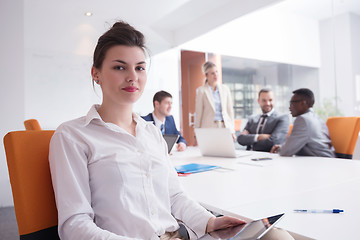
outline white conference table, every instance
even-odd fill
[[[196,200],[208,209],[223,214],[230,214],[252,219],[257,219],[285,212],[285,217],[276,225],[292,232],[314,239],[356,239],[359,232],[355,223],[360,215],[360,161],[353,160],[312,157],[281,157],[276,154],[257,152],[248,152],[252,155],[236,158],[202,157],[198,148],[189,146],[186,151],[182,152],[173,151],[170,158],[175,166],[191,163],[200,163],[217,165],[223,168],[215,170],[188,175],[180,178],[185,190]],[[346,212],[339,214],[309,213],[294,213],[293,209],[333,209],[335,208],[342,209]],[[250,158],[271,156],[274,160],[269,160],[254,162]]]

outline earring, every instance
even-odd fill
[[[94,81],[98,84],[99,84],[99,80],[97,79]]]

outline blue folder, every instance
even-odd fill
[[[217,169],[221,167],[213,165],[201,164],[192,163],[190,164],[183,165],[179,166],[176,166],[175,168],[178,173],[195,173],[207,171]]]

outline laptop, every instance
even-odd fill
[[[236,158],[239,157],[248,156],[252,154],[247,151],[239,150],[235,150],[235,148],[232,136],[230,129],[226,128],[195,128],[196,137],[200,151],[203,156]]]
[[[163,136],[167,144],[168,148],[168,153],[170,154],[171,151],[173,147],[177,141],[179,137],[179,135],[175,134],[167,134],[163,135]]]

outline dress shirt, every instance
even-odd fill
[[[200,236],[205,233],[207,222],[212,215],[197,203],[190,199],[183,191],[174,168],[169,160],[165,140],[153,123],[147,122],[134,113],[133,118],[136,123],[136,137],[128,133],[117,125],[103,121],[97,111],[100,105],[94,105],[86,116],[64,123],[58,127],[51,140],[49,157],[51,174],[58,212],[58,226],[60,238],[65,240],[70,239],[83,240],[120,239],[159,239],[159,235],[177,230],[179,226],[176,219],[181,220],[188,229],[191,237]]]
[[[153,117],[155,126],[162,132],[163,135],[165,132],[165,118],[164,121],[159,120],[154,113],[153,111],[152,116]],[[163,127],[163,129],[160,128]]]
[[[259,119],[259,121],[256,132],[254,139],[254,143],[255,142],[259,141],[257,140],[259,135],[260,134],[262,133],[258,131],[260,131],[260,126],[262,121],[264,117],[263,115],[266,115],[265,119],[262,125],[261,129],[265,129],[263,128],[265,127],[267,120],[267,117],[272,116],[270,115],[275,111],[273,107],[273,109],[267,113],[261,115]]]
[[[209,86],[213,95],[215,108],[215,114],[214,121],[223,121],[222,111],[220,95],[219,90],[217,85],[215,90],[210,86]]]

